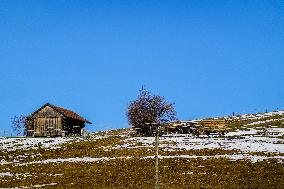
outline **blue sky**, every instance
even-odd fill
[[[136,98],[142,85],[155,94],[163,95],[169,102],[174,102],[180,119],[189,119],[227,115],[233,113],[248,113],[265,111],[266,106],[269,110],[284,109],[284,5],[284,1],[126,1],[8,1],[0,0],[0,136],[3,130],[10,130],[11,116],[22,114],[28,115],[47,102],[74,110],[93,122],[94,126],[88,126],[88,130],[102,130],[127,127],[126,111],[128,103]]]

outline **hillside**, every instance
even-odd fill
[[[154,158],[154,137],[134,137],[129,135],[130,129],[119,130],[94,133],[85,139],[81,138],[4,138],[0,139],[0,188],[12,187],[17,188],[154,188],[155,163]],[[212,135],[205,135],[199,136],[170,134],[160,137],[159,153],[160,171],[160,188],[282,188],[284,184],[284,110],[265,113],[240,115],[235,117],[227,117],[229,130],[224,136]]]

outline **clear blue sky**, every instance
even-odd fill
[[[74,110],[93,122],[95,126],[88,126],[89,130],[102,130],[127,127],[126,111],[129,101],[135,99],[142,85],[155,94],[164,95],[169,102],[174,102],[180,119],[190,119],[231,114],[233,111],[237,113],[247,113],[264,111],[266,107],[270,109],[284,109],[284,1],[163,1],[81,1],[58,0],[54,1],[20,1],[0,1],[0,130],[10,130],[11,117],[20,114],[29,114],[47,102]]]

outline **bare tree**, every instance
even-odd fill
[[[127,117],[130,125],[131,125],[141,134],[145,136],[149,136],[153,135],[156,128],[152,128],[152,125],[146,123],[154,123],[159,124],[170,121],[175,120],[176,120],[176,112],[174,108],[174,104],[166,102],[164,97],[157,95],[153,95],[148,91],[144,89],[141,89],[137,100],[131,102],[129,106],[128,105]]]
[[[16,132],[17,136],[22,135],[20,134],[26,135],[26,130],[25,126],[27,121],[27,117],[23,115],[19,115],[21,116],[15,116],[13,117],[11,122],[13,130]]]

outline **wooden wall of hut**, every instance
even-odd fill
[[[28,116],[28,121],[26,126],[27,130],[27,136],[41,137],[42,136],[80,136],[82,130],[85,126],[85,122],[84,121],[73,118],[67,117],[63,114],[60,112],[49,106],[46,106],[39,110],[29,117]]]
[[[33,124],[34,136],[57,136],[62,135],[62,116],[57,112],[50,107],[46,106],[46,107],[39,111],[34,115],[33,116]]]

